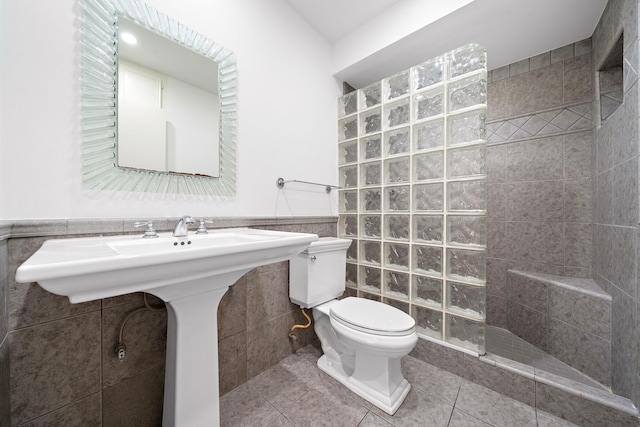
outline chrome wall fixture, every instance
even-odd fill
[[[284,178],[279,177],[276,183],[276,184],[279,189],[283,189],[286,183],[301,183],[310,185],[323,186],[325,187],[325,190],[327,194],[331,193],[332,189],[338,189],[341,187],[334,185],[330,185],[312,182],[299,180],[284,180]]]

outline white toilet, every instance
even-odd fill
[[[320,340],[324,354],[318,361],[319,368],[346,386],[351,390],[389,414],[395,413],[412,387],[403,376],[400,367],[401,359],[415,347],[418,338],[413,317],[389,305],[367,299],[350,297],[340,300],[335,299],[343,295],[345,287],[346,252],[352,240],[336,238],[321,238],[311,244],[309,248],[290,261],[290,300],[304,308],[313,308],[315,331]]]

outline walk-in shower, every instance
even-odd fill
[[[621,422],[637,415],[632,346],[636,315],[632,308],[636,245],[637,199],[637,165],[629,155],[637,152],[637,121],[631,116],[638,108],[636,80],[624,82],[625,104],[600,124],[594,88],[594,65],[604,47],[590,38],[487,72],[485,50],[477,45],[467,45],[341,97],[339,101],[339,236],[354,239],[348,253],[347,284],[349,294],[384,301],[414,316],[423,339],[417,350],[426,360],[523,401],[576,422]],[[634,149],[619,146],[626,139]],[[462,350],[460,357],[446,347]]]

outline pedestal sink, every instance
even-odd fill
[[[167,350],[163,426],[191,427],[219,425],[218,349],[217,336],[217,311],[219,302],[227,289],[248,271],[258,266],[285,260],[306,249],[311,242],[318,239],[318,235],[242,228],[213,230],[207,234],[176,238],[169,234],[146,240],[133,235],[49,240],[17,270],[16,281],[23,283],[37,282],[47,291],[68,297],[73,304],[140,291],[152,294],[165,301],[168,309]]]

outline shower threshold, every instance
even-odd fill
[[[579,371],[531,344],[505,329],[487,325],[485,332],[485,342],[486,354],[478,358],[483,362],[530,379],[534,380],[536,384],[536,397],[538,392],[538,384],[543,389],[551,387],[564,396],[565,404],[559,404],[558,407],[541,408],[563,418],[579,420],[593,410],[604,415],[605,419],[626,420],[620,424],[613,425],[627,425],[628,420],[632,420],[630,425],[639,426],[638,410],[629,399],[612,393],[610,389]],[[590,421],[582,420],[589,425],[603,425]],[[575,413],[580,408],[586,412],[582,414]]]
[[[502,328],[487,325],[485,333],[485,344],[487,354],[501,357],[528,366],[537,370],[544,371],[585,385],[599,390],[610,391],[608,388],[581,372],[526,341],[509,331]]]

